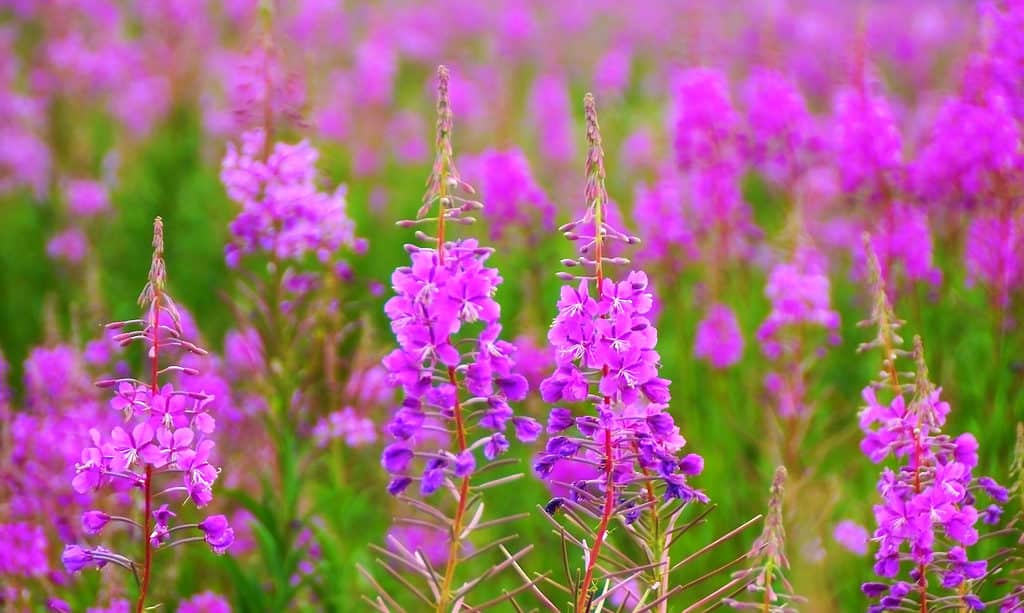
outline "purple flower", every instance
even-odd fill
[[[509,444],[504,435],[499,432],[494,434],[489,438],[484,447],[484,454],[487,459],[492,460],[505,453],[509,448]]]
[[[731,308],[722,304],[715,304],[708,311],[706,315],[698,324],[695,343],[694,353],[697,358],[706,360],[716,368],[727,368],[736,364],[742,357],[744,345],[744,340],[735,315]]]
[[[501,222],[490,225],[490,239],[501,242],[508,231],[515,231],[530,240],[539,229],[551,231],[554,224],[555,207],[533,177],[526,157],[521,150],[513,149],[502,151],[489,149],[476,156],[460,160],[460,165],[464,176],[477,187],[482,197],[486,202],[488,214]]]
[[[66,545],[61,557],[63,565],[68,572],[75,573],[89,567],[101,568],[106,565],[107,561],[102,557],[103,549],[99,548],[95,550],[89,550],[77,545]]]
[[[573,413],[564,407],[552,407],[548,420],[549,437],[544,452],[535,458],[534,471],[541,479],[551,482],[554,495],[591,505],[595,496],[584,496],[589,483],[572,481],[568,491],[555,490],[568,465],[591,463],[602,467],[604,489],[596,497],[608,500],[593,510],[599,514],[616,502],[627,502],[634,495],[649,497],[650,493],[636,487],[654,474],[664,486],[663,498],[686,501],[707,499],[690,485],[686,479],[703,471],[703,460],[694,453],[680,460],[678,455],[686,443],[665,404],[670,400],[669,382],[658,375],[657,331],[649,318],[654,301],[646,273],[635,269],[617,281],[606,275],[619,260],[605,257],[605,244],[634,244],[639,240],[617,229],[608,215],[608,197],[604,185],[603,153],[593,98],[588,95],[585,100],[589,145],[587,164],[586,207],[581,217],[561,228],[569,239],[577,242],[580,258],[566,262],[585,268],[581,274],[561,273],[567,284],[562,287],[548,338],[556,352],[556,369],[541,385],[542,398],[547,402],[593,402],[595,415],[583,415],[575,420],[576,433],[570,433]],[[621,506],[627,524],[637,520],[640,513],[628,504]],[[596,279],[593,296],[590,280]]]
[[[746,144],[747,156],[768,178],[782,183],[791,182],[813,161],[813,155],[821,146],[814,121],[808,110],[802,95],[794,83],[779,73],[764,68],[756,70],[747,81],[744,92],[747,105],[747,121],[749,128],[749,139]]]
[[[530,91],[528,105],[530,115],[536,127],[536,132],[541,135],[541,153],[547,161],[566,164],[575,153],[573,142],[572,112],[568,94],[568,84],[564,76],[553,73],[539,76],[534,82]]]
[[[862,526],[850,520],[843,520],[836,525],[833,533],[833,537],[837,543],[846,549],[858,555],[862,556],[867,553],[868,539],[868,531]]]
[[[222,163],[221,179],[230,197],[242,206],[242,210],[229,226],[234,239],[227,249],[228,264],[235,266],[243,256],[258,252],[269,253],[271,257],[287,260],[300,260],[309,252],[325,263],[342,247],[354,248],[356,240],[353,223],[347,216],[345,187],[339,187],[332,194],[318,191],[316,163],[319,154],[306,140],[295,144],[276,143],[266,159],[261,158],[265,136],[260,129],[244,134],[241,149],[230,143]]]
[[[834,112],[834,141],[842,186],[845,191],[862,194],[870,203],[884,198],[896,185],[903,167],[903,147],[892,109],[887,99],[880,95],[867,91],[867,85],[862,84],[857,88],[843,90],[836,98]]]
[[[865,436],[862,446],[874,462],[890,456],[900,461],[899,470],[883,469],[877,488],[883,502],[873,508],[877,526],[872,540],[878,543],[874,572],[883,577],[894,578],[900,575],[901,561],[909,558],[916,567],[910,579],[925,571],[941,574],[943,589],[959,591],[964,581],[983,576],[986,562],[969,560],[966,549],[980,538],[976,527],[979,517],[971,487],[992,488],[995,482],[977,480],[972,473],[978,462],[978,442],[972,434],[965,433],[951,440],[940,431],[951,408],[940,399],[941,390],[934,388],[928,378],[920,337],[915,339],[915,358],[917,362],[913,396],[908,401],[904,397],[904,388],[899,388],[888,406],[879,403],[870,387],[862,394],[869,405],[861,411],[860,424]],[[895,602],[905,594],[896,595],[896,585],[880,603]],[[884,300],[884,292],[879,285],[880,300]]]
[[[90,180],[79,179],[70,181],[64,186],[65,197],[69,211],[76,216],[85,217],[91,217],[107,211],[110,205],[107,189],[102,183]]]
[[[677,165],[683,170],[706,169],[722,165],[733,167],[739,164],[739,137],[740,117],[733,107],[725,74],[717,70],[708,68],[694,68],[685,71],[679,76],[676,99],[674,140]]]
[[[1024,286],[1024,217],[1000,216],[980,214],[972,219],[968,228],[965,251],[968,284],[972,285],[980,283],[989,288],[996,303],[1002,308],[1010,306],[1012,292]]]
[[[100,533],[110,520],[110,515],[102,511],[96,510],[91,510],[82,514],[81,522],[83,531],[87,534],[92,535]]]
[[[511,420],[519,441],[534,441],[542,428],[535,420],[516,416],[509,403],[525,399],[530,384],[516,370],[517,347],[501,338],[501,309],[494,297],[502,279],[498,271],[486,265],[492,251],[473,239],[437,240],[426,247],[406,245],[410,263],[395,270],[390,280],[395,294],[383,307],[399,347],[381,361],[390,383],[403,389],[404,399],[383,429],[397,440],[384,448],[381,464],[392,477],[387,490],[394,495],[405,490],[411,481],[408,473],[422,470],[421,495],[428,496],[440,488],[447,476],[468,479],[477,466],[471,451],[482,445],[485,459],[493,460],[508,450],[510,444],[503,433]],[[423,206],[416,216],[421,219],[436,213],[451,221],[443,227],[453,228],[462,215],[479,210],[481,205],[468,197],[474,192],[462,179],[452,158],[447,71],[441,70],[437,155]],[[514,210],[523,198],[540,198],[525,168],[502,167],[504,163],[522,161],[491,152],[480,160],[489,198],[504,199]],[[437,431],[455,431],[459,450],[424,449],[435,442],[442,448],[449,442],[436,436]],[[467,411],[474,404],[483,410]]]
[[[214,553],[221,554],[226,552],[234,541],[234,531],[230,526],[227,519],[224,515],[214,515],[208,517],[198,524],[198,528],[203,532],[204,539]]]
[[[196,595],[188,599],[181,601],[175,613],[231,613],[232,609],[227,599],[213,592],[208,591]]]
[[[89,245],[86,235],[79,228],[69,228],[53,236],[47,244],[46,252],[50,258],[72,264],[78,264],[84,259]]]

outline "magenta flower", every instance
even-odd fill
[[[47,254],[50,258],[70,264],[80,264],[88,252],[89,245],[88,238],[79,228],[69,228],[58,233],[51,238],[46,247]]]
[[[507,232],[517,232],[529,238],[537,231],[537,223],[544,230],[553,230],[555,207],[533,177],[526,157],[520,149],[487,150],[476,156],[466,157],[460,161],[461,170],[468,182],[476,186],[487,205],[488,214],[501,223],[490,224],[489,233],[491,240],[501,241]]]
[[[393,477],[387,491],[396,495],[413,482],[412,471],[420,471],[420,492],[426,497],[441,488],[449,477],[466,480],[474,464],[466,455],[481,447],[485,459],[494,460],[510,447],[504,434],[510,421],[520,441],[534,440],[541,427],[528,418],[515,418],[509,403],[524,400],[529,387],[524,377],[515,371],[516,346],[501,339],[500,307],[493,297],[502,281],[498,271],[485,265],[493,250],[481,247],[475,239],[442,240],[446,226],[454,225],[459,218],[480,206],[456,195],[463,183],[451,157],[451,119],[447,96],[447,71],[443,71],[439,107],[437,157],[425,204],[417,218],[425,218],[432,204],[439,206],[439,236],[430,247],[407,245],[411,265],[396,269],[391,277],[395,295],[384,306],[399,346],[382,360],[392,382],[402,387],[405,399],[384,428],[395,440],[384,448],[380,463]],[[440,427],[456,431],[457,450],[429,448],[424,432]],[[485,408],[471,417],[463,414],[463,407],[475,405]]]
[[[69,544],[62,557],[66,570],[73,572],[110,563],[132,570],[141,580],[138,608],[144,607],[152,571],[152,549],[187,542],[192,539],[171,542],[172,533],[179,529],[195,528],[196,524],[171,527],[170,522],[177,515],[165,504],[154,510],[154,479],[161,478],[162,498],[175,497],[202,507],[212,501],[212,487],[220,471],[210,463],[210,453],[215,444],[209,437],[214,430],[214,420],[206,413],[212,398],[201,393],[176,390],[174,383],[168,382],[161,388],[159,378],[190,371],[182,366],[161,364],[169,353],[206,353],[185,339],[182,317],[166,290],[162,221],[158,217],[154,223],[154,253],[148,282],[138,300],[144,311],[140,319],[109,324],[108,328],[119,331],[113,339],[120,344],[141,343],[150,362],[151,381],[147,384],[129,377],[99,381],[99,387],[115,390],[109,407],[122,418],[125,426],[114,426],[105,438],[95,426],[90,431],[92,445],[83,449],[72,482],[75,492],[84,493],[108,486],[119,492],[140,492],[143,498],[144,517],[138,521],[97,510],[87,511],[82,517],[83,530],[88,534],[98,534],[110,521],[125,522],[141,528],[144,553],[139,562],[99,547],[92,549]],[[212,549],[220,554],[229,546],[233,533],[222,516],[215,516],[198,525]],[[178,476],[185,481],[182,487],[168,487],[164,474]]]
[[[698,358],[708,361],[713,367],[721,369],[733,366],[742,358],[744,346],[744,339],[734,312],[731,308],[723,304],[715,304],[708,311],[704,318],[698,323],[695,340],[694,355]]]
[[[98,181],[80,179],[70,181],[64,186],[65,197],[69,211],[73,214],[80,217],[92,217],[105,212],[111,207],[107,187]]]
[[[836,525],[834,530],[833,537],[837,543],[851,552],[861,556],[866,555],[868,547],[868,531],[862,526],[850,520],[843,520]]]
[[[242,257],[262,251],[272,258],[282,260],[300,260],[307,254],[313,254],[322,262],[329,261],[341,247],[355,248],[354,223],[347,217],[345,187],[340,186],[331,193],[320,192],[317,183],[318,174],[315,165],[319,154],[306,140],[295,144],[275,143],[267,158],[263,158],[265,134],[258,129],[243,134],[241,147],[230,144],[222,162],[221,179],[230,197],[243,208],[230,225],[233,241],[225,250],[229,265],[236,266]]]

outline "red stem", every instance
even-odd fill
[[[589,552],[584,578],[577,596],[576,609],[577,613],[583,613],[589,609],[589,593],[594,571],[613,511],[615,499],[612,435],[609,427],[604,429],[604,443],[605,497],[603,510],[593,545]],[[601,233],[603,228],[603,203],[597,202],[595,214],[595,268],[598,296],[602,290],[604,277],[602,264],[603,252],[603,237]],[[602,375],[607,376],[610,368],[605,364],[602,368]],[[610,405],[611,398],[604,395],[603,402],[606,407]]]
[[[920,436],[921,420],[919,416],[918,423],[918,430],[915,434],[915,447],[914,451],[915,463],[914,483],[915,493],[920,494],[922,490],[921,483],[920,472],[923,452],[921,446]],[[918,586],[920,594],[920,613],[927,613],[927,588],[926,565],[921,562],[918,566],[919,579],[918,577]]]
[[[135,611],[140,613],[144,611],[146,598],[150,582],[152,562],[152,548],[150,537],[152,530],[151,522],[152,510],[152,465],[147,463],[145,467],[144,490],[144,516],[143,520],[144,558],[143,575]],[[154,294],[153,303],[153,342],[151,360],[151,379],[152,393],[154,397],[159,391],[158,373],[159,369],[159,339],[160,317],[160,287],[154,282],[153,287]]]

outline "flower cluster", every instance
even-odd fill
[[[1011,305],[1012,293],[1024,287],[1024,215],[1013,216],[1007,215],[982,215],[973,219],[968,229],[965,246],[965,256],[967,272],[967,280],[969,284],[981,283],[989,287],[994,304],[1001,309],[1006,309]]]
[[[986,576],[987,561],[969,559],[966,549],[979,542],[978,521],[998,523],[1001,509],[1010,493],[990,478],[973,475],[978,463],[978,440],[968,432],[953,438],[941,432],[951,408],[929,378],[920,337],[914,339],[915,372],[912,386],[900,384],[895,360],[906,353],[898,348],[900,339],[896,332],[900,324],[889,307],[876,260],[871,258],[876,299],[872,320],[880,328],[877,338],[863,347],[879,347],[886,353],[883,362],[884,379],[871,384],[861,393],[867,405],[860,411],[859,422],[864,435],[860,448],[875,464],[891,457],[902,464],[895,470],[885,467],[877,486],[883,502],[873,508],[877,526],[872,539],[878,543],[873,570],[883,579],[899,578],[903,561],[915,566],[908,574],[915,585],[901,580],[893,583],[868,582],[861,589],[871,599],[881,599],[869,609],[877,612],[901,608],[915,590],[922,609],[933,596],[929,592],[929,575],[936,576],[942,589],[954,592],[962,607],[977,611],[985,605],[971,590],[972,582]],[[982,491],[994,502],[985,512],[979,512],[977,496]],[[891,395],[888,401],[879,400],[879,392]]]
[[[864,83],[865,77],[861,77],[856,87],[844,90],[836,98],[834,113],[834,146],[842,187],[847,193],[856,194],[868,202],[885,202],[891,197],[893,189],[902,181],[903,163],[903,145],[891,105],[885,97],[869,89],[874,83]]]
[[[647,316],[654,302],[645,272],[634,270],[618,282],[605,276],[605,266],[628,263],[627,258],[606,256],[606,242],[616,241],[627,246],[640,241],[616,229],[608,219],[603,152],[593,96],[585,98],[588,140],[586,207],[582,218],[561,227],[569,239],[580,242],[578,258],[563,261],[569,268],[583,268],[583,274],[559,273],[559,277],[571,283],[562,287],[557,314],[547,335],[556,353],[556,370],[541,383],[541,397],[548,403],[593,403],[595,413],[576,416],[571,409],[560,406],[552,407],[546,428],[550,436],[543,451],[535,461],[534,470],[543,480],[581,471],[561,469],[566,463],[598,467],[597,475],[569,483],[554,484],[568,488],[568,498],[555,497],[546,507],[552,514],[565,504],[585,506],[601,516],[593,547],[587,553],[587,571],[577,602],[577,611],[586,595],[611,517],[620,516],[628,525],[636,521],[650,504],[655,504],[653,484],[660,481],[664,500],[707,501],[706,496],[688,483],[688,478],[703,471],[703,459],[695,453],[680,457],[685,441],[668,410],[669,381],[659,376],[660,359],[656,349],[657,331]]]
[[[197,374],[186,366],[160,364],[161,357],[169,352],[206,353],[185,338],[180,314],[165,288],[162,221],[158,217],[154,225],[154,254],[148,282],[138,301],[144,309],[143,319],[114,323],[107,326],[121,332],[115,337],[120,344],[143,343],[151,366],[149,383],[131,377],[99,381],[98,386],[115,391],[109,407],[124,419],[105,436],[96,428],[90,431],[92,445],[83,449],[72,483],[75,492],[86,493],[106,487],[118,492],[141,490],[145,499],[142,522],[96,509],[84,512],[81,519],[84,534],[97,535],[114,522],[141,529],[145,555],[141,562],[99,546],[67,545],[61,558],[70,573],[111,563],[142,573],[139,607],[144,605],[152,567],[152,549],[202,539],[217,553],[224,553],[232,545],[234,532],[223,515],[210,515],[198,523],[186,524],[174,522],[181,509],[173,500],[189,501],[201,509],[212,501],[212,488],[220,472],[211,462],[215,443],[211,437],[217,424],[207,410],[213,398],[207,394],[176,389],[172,382],[160,386],[159,376]],[[199,536],[174,540],[174,536],[182,530],[196,530]]]
[[[699,359],[705,360],[712,366],[719,369],[729,367],[739,362],[742,357],[744,348],[744,339],[735,314],[732,309],[723,304],[718,303],[711,306],[705,316],[698,324],[695,338],[694,355]]]
[[[542,427],[534,419],[516,416],[508,403],[525,399],[529,387],[526,379],[515,371],[516,346],[501,339],[500,307],[493,297],[502,280],[497,270],[485,264],[492,251],[473,239],[445,240],[446,228],[470,220],[465,214],[482,207],[478,202],[461,197],[458,192],[473,193],[461,179],[451,156],[451,114],[447,91],[447,71],[442,69],[438,111],[437,159],[417,221],[400,224],[412,225],[426,221],[438,222],[438,235],[429,247],[407,245],[411,263],[394,271],[391,282],[396,295],[384,306],[399,346],[382,360],[393,382],[401,386],[405,397],[385,428],[394,440],[383,450],[382,465],[393,476],[387,491],[397,495],[418,478],[420,493],[426,496],[441,488],[447,478],[464,480],[475,471],[477,449],[490,461],[508,451],[507,428],[512,424],[516,437],[525,442],[536,439]],[[456,451],[417,449],[416,439],[429,430],[456,433]],[[435,203],[439,208],[438,217],[426,217]],[[474,442],[467,435],[482,430],[484,434]],[[463,410],[471,407],[482,409],[468,414]],[[463,399],[462,389],[470,394]]]
[[[333,193],[319,192],[316,164],[318,153],[306,140],[296,144],[276,143],[264,159],[267,137],[263,129],[254,129],[243,134],[240,148],[231,143],[222,162],[221,177],[229,196],[243,208],[229,226],[234,241],[225,249],[229,265],[236,266],[242,257],[257,252],[264,252],[275,260],[300,260],[312,253],[322,262],[329,261],[341,247],[364,248],[354,235],[354,225],[346,212],[345,186],[339,186]]]
[[[860,413],[860,422],[865,434],[861,447],[872,461],[878,462],[890,456],[904,460],[899,470],[884,469],[877,488],[884,501],[873,509],[878,524],[873,538],[878,544],[874,571],[881,577],[891,579],[899,576],[901,562],[909,561],[918,566],[911,576],[924,589],[927,572],[937,573],[942,589],[962,591],[964,605],[974,610],[979,599],[969,593],[970,582],[986,575],[987,562],[969,560],[966,549],[978,542],[979,535],[976,524],[980,518],[998,520],[998,511],[982,514],[976,507],[976,494],[983,491],[998,504],[1008,501],[1007,490],[988,478],[977,478],[972,474],[978,463],[978,442],[972,434],[965,433],[953,438],[940,433],[950,408],[927,378],[927,372],[919,365],[915,393],[909,401],[902,395],[897,395],[887,404],[879,402],[873,388],[866,388],[863,395],[867,405]],[[890,586],[864,585],[865,594],[874,597],[889,593],[875,609],[880,611],[899,606],[908,591],[898,582]],[[919,364],[924,364],[919,339],[915,339]]]
[[[766,388],[775,401],[779,416],[785,418],[798,417],[806,413],[805,398],[806,374],[814,354],[812,346],[807,346],[807,332],[818,328],[826,331],[832,344],[838,343],[839,314],[831,307],[829,278],[822,269],[818,254],[805,247],[798,249],[792,261],[778,264],[771,271],[765,292],[771,303],[771,311],[756,332],[764,355],[781,366],[781,370],[769,373],[765,378]]]
[[[490,225],[489,232],[491,240],[501,241],[508,230],[515,228],[527,229],[527,236],[534,236],[535,224],[540,223],[543,230],[553,230],[555,207],[533,177],[526,157],[520,149],[487,150],[478,155],[461,160],[460,164],[463,175],[479,189],[487,204],[489,213],[503,223]]]
[[[793,82],[777,72],[763,68],[755,71],[749,78],[744,91],[748,109],[747,116],[747,137],[744,141],[746,158],[766,176],[784,185],[790,185],[812,164],[824,148],[823,137],[808,109],[802,94]]]

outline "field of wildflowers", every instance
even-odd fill
[[[1024,287],[1024,3],[1019,0],[439,1],[243,0],[0,0],[0,613],[379,611],[699,612],[712,610],[799,611],[1024,612]]]

